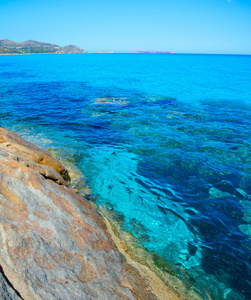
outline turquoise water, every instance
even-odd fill
[[[172,265],[176,275],[187,283],[187,287],[198,291],[204,299],[251,299],[251,201],[251,140],[250,136],[251,114],[251,56],[152,54],[73,54],[69,55],[42,55],[0,56],[0,125],[15,131],[27,139],[44,147],[57,149],[62,157],[72,161],[81,169],[89,184],[98,205],[104,205],[118,213],[125,229],[131,232],[146,249],[161,256]]]

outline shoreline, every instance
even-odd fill
[[[165,270],[166,266],[170,267],[171,265],[163,259],[163,264],[164,266],[162,270],[157,266],[153,259],[153,254],[151,253],[142,246],[140,247],[140,251],[133,246],[137,243],[137,239],[133,237],[130,233],[122,229],[119,221],[119,217],[116,212],[108,210],[106,207],[98,206],[96,204],[89,195],[93,195],[91,189],[86,183],[86,179],[83,180],[83,174],[73,162],[58,159],[52,148],[49,152],[64,165],[66,165],[70,175],[74,177],[72,185],[68,186],[83,197],[88,196],[87,200],[102,216],[106,224],[108,231],[120,252],[125,256],[126,260],[138,270],[141,275],[147,279],[149,286],[157,296],[159,300],[201,300],[203,299],[198,292],[192,289],[188,290],[185,282],[180,279],[174,274],[172,269]]]
[[[56,287],[58,293],[67,299],[71,299],[70,293],[87,293],[90,299],[102,299],[101,294],[106,295],[104,299],[124,299],[165,300],[190,299],[179,295],[179,292],[168,286],[151,270],[133,259],[126,251],[122,240],[116,237],[112,223],[88,201],[71,188],[69,174],[75,173],[77,178],[76,170],[68,170],[48,152],[23,139],[12,132],[0,127],[0,173],[2,179],[0,183],[0,228],[1,236],[6,238],[0,240],[0,263],[4,277],[0,277],[0,285],[4,286],[8,285],[8,289],[0,294],[4,298],[15,292],[18,297],[10,299],[59,299],[53,291]],[[85,296],[77,296],[77,299],[85,299]],[[99,287],[104,285],[105,292]],[[38,285],[39,280],[42,284]]]
[[[97,209],[104,219],[107,225],[108,231],[111,235],[113,240],[120,251],[126,258],[128,262],[136,268],[141,274],[147,278],[150,287],[161,300],[167,300],[175,298],[175,300],[202,300],[203,298],[196,292],[192,289],[188,290],[184,281],[175,276],[171,271],[161,270],[155,263],[152,258],[152,253],[143,248],[136,250],[132,243],[135,242],[130,234],[122,229],[117,227],[118,224],[115,224],[114,219],[109,218],[109,212],[105,211],[105,209]],[[168,262],[164,262],[168,265]],[[166,295],[170,294],[170,296]]]

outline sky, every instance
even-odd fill
[[[18,42],[29,40],[52,43],[61,46],[73,44],[89,52],[110,51],[132,52],[137,51],[168,51],[180,53],[208,53],[231,54],[251,54],[251,0],[108,0],[104,1],[100,0],[0,0],[0,39],[8,39]]]

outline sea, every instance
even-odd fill
[[[13,131],[30,141],[50,151],[54,151],[60,159],[71,162],[81,171],[81,175],[92,192],[85,197],[91,197],[98,207],[104,207],[116,214],[121,221],[121,228],[136,239],[139,247],[168,263],[170,273],[187,283],[187,289],[192,289],[204,299],[223,300],[251,299],[251,56],[246,55],[152,54],[128,54],[91,54],[4,55],[0,56],[0,126]]]

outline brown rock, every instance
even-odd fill
[[[40,148],[25,140],[19,136],[14,133],[7,130],[1,127],[0,128],[0,144],[8,148],[8,153],[17,154],[20,158],[20,156],[24,159],[30,160],[41,165],[45,165],[55,170],[63,177],[66,182],[70,181],[69,175],[67,170],[59,161],[54,158],[46,151]]]

